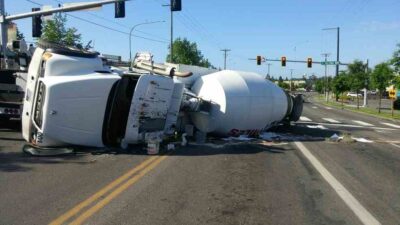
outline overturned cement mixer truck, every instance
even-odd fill
[[[111,68],[105,64],[105,60],[100,57],[98,53],[63,46],[51,43],[39,42],[29,68],[23,109],[22,124],[23,137],[29,144],[23,149],[32,154],[49,154],[56,153],[58,149],[66,149],[70,146],[113,147],[125,148],[129,145],[141,143],[158,145],[166,138],[178,132],[184,133],[188,129],[201,134],[210,134],[226,136],[234,133],[255,130],[262,131],[282,122],[297,121],[302,113],[303,101],[301,96],[291,96],[279,87],[255,73],[226,70],[205,74],[199,74],[188,72],[180,72],[166,64],[154,64],[151,55],[137,54],[132,63],[133,68],[125,71]]]

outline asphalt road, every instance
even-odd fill
[[[0,137],[0,224],[61,224],[65,223],[84,224],[311,224],[394,224],[400,224],[400,143],[396,145],[400,131],[400,123],[378,119],[345,111],[329,108],[312,103],[306,103],[301,121],[289,128],[278,128],[278,132],[292,133],[293,137],[308,137],[301,141],[294,139],[277,142],[258,141],[241,143],[217,141],[212,144],[181,147],[163,156],[147,156],[139,147],[125,152],[104,152],[97,149],[83,149],[74,155],[59,157],[34,157],[23,154],[20,149],[24,143],[17,129],[18,124],[1,124]],[[369,143],[344,141],[334,142],[323,140],[335,133],[373,141]]]

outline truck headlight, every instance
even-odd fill
[[[41,80],[39,83],[38,90],[37,94],[35,107],[34,114],[34,121],[39,128],[43,127],[42,126],[43,118],[43,110],[45,94],[46,89],[44,84]]]

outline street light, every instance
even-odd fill
[[[336,71],[335,76],[338,76],[339,70],[339,60],[340,62],[339,58],[340,42],[340,27],[335,27],[333,28],[326,28],[322,29],[323,31],[330,30],[337,30],[337,55],[336,62],[337,60],[336,65]]]
[[[324,87],[325,91],[326,102],[328,102],[328,86],[327,88],[328,84],[327,71],[327,59],[330,55],[330,53],[323,53],[320,55],[324,56],[325,60],[324,62],[325,72],[325,86],[324,84],[325,88]]]
[[[132,33],[135,28],[139,26],[148,24],[161,23],[166,21],[151,21],[149,22],[145,22],[134,25],[130,30],[129,37],[129,58],[130,64],[129,68],[131,69],[132,54],[131,45]]]

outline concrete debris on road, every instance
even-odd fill
[[[338,136],[336,133],[332,135],[329,139],[331,141],[336,142],[340,142],[338,141],[343,140],[343,135],[342,137]]]
[[[256,139],[254,138],[249,138],[248,135],[241,135],[238,137],[232,137],[232,136],[227,138],[223,138],[222,140],[227,141],[250,141]]]
[[[324,140],[324,138],[322,137],[314,137],[306,135],[298,135],[287,133],[266,132],[260,133],[260,134],[258,138],[251,138],[247,136],[249,135],[241,135],[238,137],[232,137],[224,138],[221,140],[228,141],[249,141],[262,139],[263,140],[273,142],[278,142],[287,141],[285,142],[292,141],[309,141]]]
[[[368,143],[373,143],[374,141],[363,138],[357,138],[353,137],[351,138],[357,142]]]
[[[340,136],[335,133],[329,139],[329,141],[334,142],[338,142],[342,141],[348,143],[356,142],[367,143],[374,143],[374,141],[366,139],[367,138],[358,138],[354,137],[349,134],[346,134],[342,136]]]

